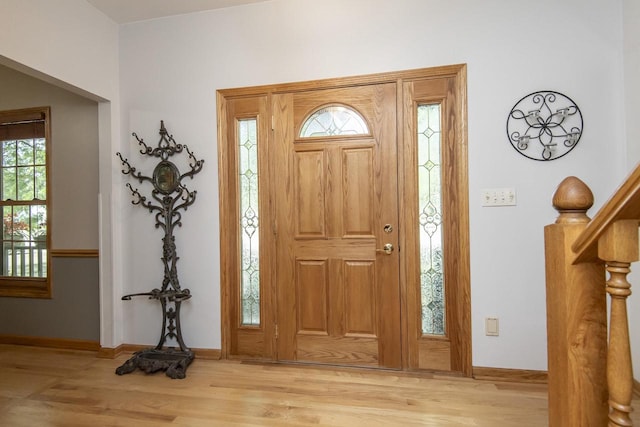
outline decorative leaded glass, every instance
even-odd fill
[[[303,124],[300,133],[300,137],[312,137],[335,136],[341,135],[345,136],[360,135],[369,135],[368,127],[362,116],[356,111],[348,107],[337,105],[330,105],[322,108],[311,114]]]
[[[419,217],[420,265],[420,275],[422,318],[422,330],[423,334],[445,335],[445,315],[444,292],[442,218],[440,140],[441,136],[440,121],[441,111],[439,103],[438,104],[419,105],[417,109],[418,172]]]
[[[238,120],[239,193],[240,199],[239,205],[240,219],[241,283],[241,325],[260,326],[260,293],[259,260],[258,184],[257,118]]]

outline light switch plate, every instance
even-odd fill
[[[482,206],[488,207],[507,206],[516,206],[516,192],[514,188],[489,188],[487,189],[482,189],[481,192],[482,202]]]

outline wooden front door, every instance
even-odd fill
[[[276,263],[277,359],[282,360],[334,364],[402,368],[399,289],[396,82],[353,87],[274,94],[272,99],[273,131],[272,161],[275,166]],[[342,128],[345,123],[331,119],[330,111],[335,108],[361,118],[362,126],[355,130]],[[303,125],[314,113],[318,114],[318,126],[325,129],[301,137]]]
[[[391,368],[453,371],[471,376],[471,339],[466,118],[466,68],[463,64],[441,67],[342,78],[222,90],[218,91],[221,264],[222,356],[226,358],[292,361]]]

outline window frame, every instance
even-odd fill
[[[44,133],[46,158],[45,162],[46,184],[46,199],[44,204],[46,211],[46,228],[47,232],[45,241],[46,249],[46,277],[0,276],[0,297],[51,298],[51,237],[52,231],[51,227],[52,221],[51,215],[52,211],[51,160],[51,117],[50,106],[0,111],[0,125],[25,121],[44,120]],[[14,203],[0,200],[0,207],[15,205],[26,205],[23,203]]]

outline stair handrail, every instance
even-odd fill
[[[633,378],[626,300],[631,293],[631,285],[627,280],[631,263],[640,260],[640,241],[637,234],[640,221],[640,163],[590,221],[586,213],[593,203],[593,195],[588,187],[576,177],[567,177],[558,187],[553,199],[553,205],[560,214],[555,223],[545,227],[545,248],[547,291],[547,315],[549,370],[549,414],[550,426],[633,426],[630,418]],[[607,335],[605,291],[611,298],[609,331]]]
[[[640,220],[640,162],[625,180],[616,190],[610,198],[600,209],[571,247],[575,255],[574,264],[582,262],[592,262],[598,260],[597,246],[598,248],[598,242],[608,228],[615,222],[621,220]]]

